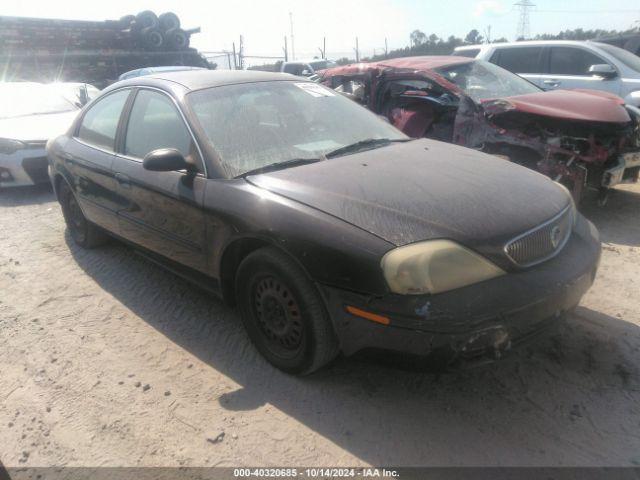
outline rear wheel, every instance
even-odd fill
[[[64,218],[71,236],[76,244],[84,248],[94,248],[103,244],[108,240],[107,235],[98,227],[88,221],[85,217],[78,203],[76,198],[68,184],[62,180],[60,187],[59,199],[61,204]]]
[[[250,254],[241,264],[237,272],[235,284],[238,305],[243,322],[253,343],[263,356],[276,367],[288,373],[297,374],[308,374],[330,362],[338,354],[338,344],[327,312],[316,288],[294,261],[274,248],[262,248]]]

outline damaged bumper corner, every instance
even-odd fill
[[[364,349],[386,350],[421,356],[445,353],[452,361],[457,358],[472,359],[487,355],[495,358],[515,344],[554,324],[566,312],[576,306],[593,282],[600,258],[600,244],[595,227],[583,219],[562,252],[553,259],[530,269],[512,273],[470,286],[434,295],[408,296],[390,294],[383,297],[371,297],[323,285],[320,286],[344,354],[349,355]],[[347,305],[389,318],[389,325],[384,325],[347,313]]]
[[[603,175],[602,180],[602,186],[606,188],[611,188],[622,183],[637,183],[640,170],[640,151],[636,152],[628,152],[619,156],[616,165],[606,170]]]

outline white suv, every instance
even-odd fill
[[[523,42],[476,45],[457,47],[454,51],[454,55],[481,59],[489,61],[523,77],[544,89],[569,89],[582,88],[607,91],[623,98],[627,104],[640,107],[640,58],[629,51],[607,44],[590,41],[522,41]]]

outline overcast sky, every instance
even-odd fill
[[[200,26],[203,32],[192,37],[193,45],[204,51],[217,51],[230,49],[241,33],[245,40],[245,52],[250,55],[281,55],[284,34],[289,35],[289,12],[293,13],[296,57],[316,56],[323,39],[326,35],[328,56],[335,58],[345,56],[353,57],[354,37],[359,36],[361,56],[368,56],[383,49],[386,36],[390,49],[407,46],[411,30],[420,29],[428,35],[434,33],[442,38],[450,35],[463,36],[473,27],[483,32],[489,24],[493,38],[504,36],[512,40],[515,35],[519,15],[513,1],[493,0],[287,0],[225,1],[215,0],[203,1],[183,0],[179,2],[166,0],[1,0],[0,15],[11,15],[92,20],[114,19],[149,8],[159,13],[169,10],[177,12],[186,28]],[[554,33],[567,28],[582,28],[627,29],[640,19],[640,1],[632,0],[533,0],[536,5],[530,16],[531,33]]]

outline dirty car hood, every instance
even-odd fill
[[[457,146],[425,139],[421,139],[284,170],[247,177],[247,182],[323,211],[361,228],[398,246],[426,239],[450,238],[483,251],[495,250],[507,240],[553,217],[570,203],[567,193],[556,184],[540,174],[495,157]]]
[[[624,106],[624,100],[612,94],[595,90],[577,89],[575,90],[557,90],[507,97],[495,100],[486,100],[482,102],[486,113],[496,115],[514,110],[538,115],[573,120],[615,123],[625,123],[631,120]]]

